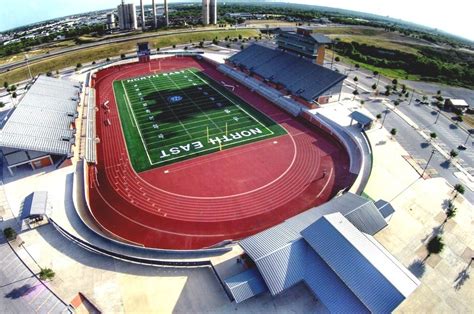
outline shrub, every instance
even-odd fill
[[[17,234],[15,230],[13,228],[9,227],[7,228],[5,228],[3,232],[5,237],[10,241],[16,239]]]
[[[52,269],[48,268],[42,268],[39,274],[40,279],[43,280],[50,280],[54,278],[55,274],[55,273]]]

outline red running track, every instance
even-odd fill
[[[340,190],[352,184],[355,177],[349,173],[349,157],[342,145],[328,134],[290,116],[266,100],[217,71],[214,66],[202,60],[172,57],[143,64],[138,63],[109,68],[98,72],[94,81],[98,105],[109,99],[110,112],[99,111],[97,118],[97,133],[101,143],[97,145],[98,165],[89,167],[88,188],[91,210],[98,223],[109,232],[124,240],[148,247],[168,249],[197,249],[211,246],[227,239],[236,240],[259,232],[312,207],[326,202]],[[171,71],[190,67],[198,68],[216,81],[236,86],[235,94],[279,123],[288,131],[287,135],[253,143],[150,170],[137,174],[130,163],[113,93],[112,81],[163,71]],[[107,127],[101,122],[108,118],[112,123]]]

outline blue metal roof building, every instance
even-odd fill
[[[255,263],[264,283],[272,295],[276,295],[303,281],[312,292],[330,312],[389,312],[396,308],[419,284],[418,280],[388,252],[370,236],[374,234],[387,224],[373,202],[357,195],[347,193],[321,206],[309,210],[265,231],[240,241],[240,245]],[[241,294],[234,298],[238,303],[254,295],[247,294],[245,299]]]

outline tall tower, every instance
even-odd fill
[[[164,9],[165,21],[167,28],[169,25],[169,16],[168,5],[168,1],[166,0],[164,0]]]
[[[156,9],[156,5],[155,0],[152,0],[152,9],[153,23],[153,27],[156,28],[157,28],[157,20]]]
[[[145,29],[145,13],[144,9],[143,0],[140,0],[141,17],[141,25],[142,29]]]
[[[210,24],[217,24],[217,0],[210,0],[209,12],[210,20]]]
[[[209,1],[211,0],[202,0],[202,21],[203,25],[208,25],[209,23],[209,17],[210,13],[209,8]]]
[[[118,14],[119,26],[121,30],[133,30],[137,29],[137,22],[136,9],[134,4],[133,3],[127,4],[125,4],[123,0],[122,0],[121,5],[118,6]]]

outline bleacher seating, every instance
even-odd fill
[[[277,84],[281,84],[292,93],[310,102],[314,100],[336,85],[344,80],[346,76],[313,63],[308,60],[280,51],[256,44],[254,44],[228,59],[236,66],[243,67],[265,79]]]
[[[226,65],[219,65],[218,70],[229,76],[240,83],[253,90],[262,96],[266,98],[284,110],[296,117],[300,114],[301,110],[301,106],[296,102],[290,98],[285,97],[283,94],[272,88],[271,88],[257,80],[247,76],[244,73],[237,71]]]

